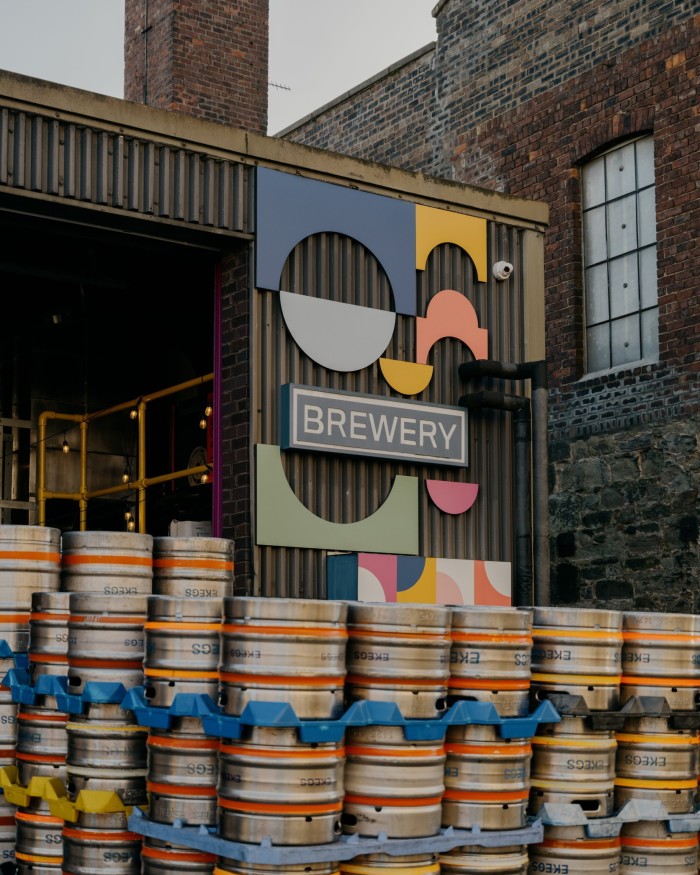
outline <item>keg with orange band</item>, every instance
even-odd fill
[[[474,875],[482,872],[491,875],[526,875],[529,863],[528,847],[519,845],[492,848],[473,845],[458,847],[439,856],[439,862],[441,875]]]
[[[621,832],[621,859],[623,867],[633,865],[641,871],[652,873],[690,872],[695,873],[697,869],[698,851],[698,832],[681,832],[671,833],[667,828],[667,823],[660,821],[641,821],[634,823],[623,824]]]
[[[81,592],[88,593],[92,592],[120,597],[152,593],[153,569],[153,539],[151,535],[132,532],[108,531],[69,531],[62,534],[61,589],[73,593]]]
[[[443,606],[404,603],[366,604],[356,602],[348,606],[347,693],[350,700],[386,701],[396,703],[405,718],[433,718],[445,711],[450,673],[450,608]]]
[[[492,702],[501,716],[524,716],[529,712],[530,662],[532,643],[532,611],[503,607],[471,606],[452,606],[449,694],[453,697]]]
[[[556,804],[578,804],[591,816],[609,816],[613,814],[614,802],[615,759],[617,745],[613,730],[596,730],[591,728],[585,718],[566,714],[561,716],[560,722],[542,725],[531,739],[532,755],[530,779],[531,791],[529,814],[535,814],[543,804],[550,802]]]
[[[68,677],[69,693],[80,695],[88,682],[98,682],[121,683],[127,690],[143,684],[143,662],[145,646],[144,624],[146,618],[147,594],[130,595],[117,598],[101,593],[71,592],[69,597],[68,640]]]
[[[345,794],[342,820],[344,832],[375,838],[381,832],[386,832],[388,838],[425,837],[437,834],[441,824],[441,803],[444,790],[445,748],[442,741],[407,741],[400,726],[369,726],[365,727],[348,727],[346,734]]]
[[[39,591],[56,591],[60,588],[61,534],[60,529],[41,526],[3,524],[0,528],[0,611],[12,613],[29,613],[32,594]]]
[[[476,826],[490,830],[518,829],[525,826],[529,792],[530,764],[532,753],[531,743],[524,739],[501,739],[498,726],[488,725],[449,726],[445,742],[445,791],[442,804],[442,825],[468,829]]]
[[[214,867],[212,875],[269,875],[273,872],[277,875],[340,875],[337,862],[295,863],[289,863],[281,867],[222,858],[218,859],[218,864]]]
[[[206,598],[190,599],[178,596],[152,595],[148,597],[148,617],[144,626],[145,640],[144,675],[147,698],[154,707],[170,707],[176,696],[182,693],[208,696],[214,703],[218,698],[221,618],[222,602],[220,598]]]
[[[344,697],[347,633],[346,627],[347,603],[312,599],[255,598],[238,597],[224,599],[220,668],[221,690],[220,700],[225,714],[240,716],[249,701],[287,702],[301,719],[323,719],[340,717],[345,707]]]
[[[233,742],[222,742],[219,755],[218,801],[220,812],[219,833],[231,841],[259,841],[261,836],[270,835],[275,844],[320,844],[332,841],[338,834],[344,792],[343,769],[345,762],[345,748],[339,743],[306,744],[298,741],[295,730],[251,726],[243,739]]]
[[[17,809],[15,817],[16,821],[16,858],[27,864],[32,864],[31,868],[38,868],[41,864],[60,865],[63,854],[62,839],[63,819],[28,809]]]
[[[173,846],[149,837],[144,837],[141,854],[142,870],[142,875],[170,875],[181,872],[185,875],[210,875],[217,859],[215,855],[197,851],[190,848]]]
[[[623,612],[623,636],[621,694],[622,703],[634,696],[663,696],[673,710],[695,710],[700,700],[700,616],[692,614],[640,612]]]
[[[102,872],[141,873],[141,862],[142,835],[125,830],[117,829],[83,828],[65,824],[63,830],[63,849],[64,853],[63,873]]]
[[[620,664],[622,645],[622,613],[618,611],[574,608],[537,607],[533,609],[531,688],[535,699],[546,698],[547,692],[552,691],[581,697],[590,710],[616,710],[619,706],[621,669]]]
[[[45,674],[63,676],[67,674],[69,592],[34,592],[32,596],[29,620],[29,659],[32,682],[35,683],[38,676]]]
[[[230,539],[210,537],[186,537],[170,536],[153,538],[153,594],[192,599],[213,598],[222,599],[233,595],[234,569],[233,552],[235,543]]]
[[[531,871],[555,872],[564,870],[572,875],[607,875],[618,870],[621,848],[621,841],[619,836],[589,838],[585,826],[576,826],[545,826],[543,841],[529,846],[529,854]]]
[[[217,794],[219,739],[200,735],[190,735],[172,731],[152,730],[147,740],[149,770],[147,784],[149,799],[149,817],[157,823],[172,823],[179,819],[191,825],[217,826]]]
[[[644,716],[628,718],[625,722],[623,731],[616,733],[617,746],[615,792],[615,805],[617,809],[634,800],[645,800],[663,803],[667,812],[677,814],[693,811],[698,787],[699,737],[697,730],[681,730],[670,727],[670,716]]]

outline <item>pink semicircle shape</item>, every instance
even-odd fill
[[[476,499],[479,488],[478,484],[436,480],[426,480],[426,487],[432,501],[440,510],[453,515],[463,513],[471,507]]]
[[[464,595],[455,580],[446,574],[438,572],[436,575],[436,599],[438,604],[449,605],[460,605],[464,603]]]

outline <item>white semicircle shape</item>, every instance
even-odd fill
[[[315,298],[306,295],[280,291],[279,295],[283,317],[290,333],[297,344],[313,361],[331,370],[347,372],[356,371],[369,366],[383,354],[389,344],[395,327],[396,315],[393,311],[387,311]]]

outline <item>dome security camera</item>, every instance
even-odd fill
[[[504,261],[499,261],[493,265],[493,274],[496,279],[501,281],[509,278],[513,271],[513,266],[511,263]]]

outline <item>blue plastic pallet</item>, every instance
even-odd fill
[[[270,865],[339,861],[351,859],[359,855],[385,853],[392,855],[414,855],[424,853],[444,853],[459,846],[503,847],[536,843],[543,840],[543,828],[540,820],[532,819],[522,830],[484,831],[479,827],[464,830],[447,827],[437,835],[425,838],[388,839],[384,833],[375,838],[360,837],[356,835],[342,836],[337,841],[327,844],[308,846],[274,846],[268,838],[258,844],[234,842],[225,839],[203,826],[186,826],[177,820],[173,825],[152,822],[139,808],[134,810],[128,821],[128,829],[139,834],[168,842],[172,844],[239,861]]]
[[[142,687],[131,690],[122,703],[121,708],[133,711],[139,724],[167,730],[176,717],[194,717],[201,719],[204,732],[211,736],[237,740],[241,737],[245,726],[292,727],[298,730],[300,740],[305,743],[341,741],[347,728],[376,725],[401,727],[407,740],[441,740],[451,725],[496,725],[502,738],[523,738],[532,737],[541,723],[559,722],[561,717],[549,701],[542,702],[533,714],[518,718],[502,718],[490,702],[460,701],[449,708],[441,717],[433,719],[405,719],[395,703],[362,700],[352,703],[345,713],[335,720],[303,720],[298,718],[290,704],[283,702],[249,702],[240,716],[234,717],[222,713],[207,695],[178,694],[169,708],[148,706]]]

